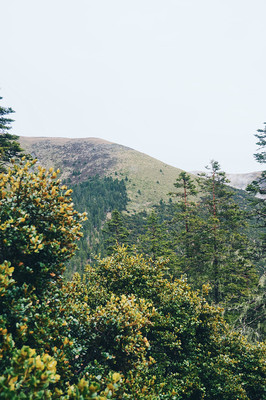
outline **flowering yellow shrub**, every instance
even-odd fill
[[[48,388],[51,384],[55,383],[61,378],[56,372],[56,366],[57,362],[50,356],[47,354],[37,355],[36,350],[24,345],[20,350],[14,350],[11,366],[9,367],[8,372],[5,376],[0,377],[0,397],[8,399],[14,398],[18,399],[22,398],[41,399],[51,398],[51,392]]]
[[[64,262],[73,255],[77,247],[76,241],[81,237],[81,222],[86,218],[86,214],[81,214],[74,210],[70,195],[72,191],[61,185],[58,178],[59,170],[55,171],[51,168],[47,170],[40,166],[36,167],[36,160],[28,161],[23,160],[18,164],[14,163],[12,167],[5,173],[0,173],[0,263],[6,260],[11,262],[14,269],[14,277],[17,282],[25,283],[29,282],[35,285],[38,279],[38,289],[42,287],[41,282],[49,281],[53,277],[58,277],[64,269]]]
[[[6,261],[4,261],[4,263],[0,265],[0,296],[4,296],[5,293],[9,286],[10,286],[15,282],[13,278],[11,278],[12,274],[14,270],[14,267],[12,267],[9,265],[11,264]]]

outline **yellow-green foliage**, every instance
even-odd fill
[[[4,263],[0,265],[0,296],[4,296],[4,295],[8,288],[9,287],[15,282],[11,277],[14,270],[14,267],[11,267],[9,262],[5,261],[4,262]]]
[[[27,346],[23,346],[20,350],[15,349],[13,353],[12,361],[6,375],[0,378],[0,397],[8,399],[16,398],[19,399],[42,399],[51,398],[51,391],[48,389],[49,385],[56,383],[61,378],[56,372],[56,366],[57,362],[50,356],[46,354],[37,355],[35,350]]]
[[[94,283],[101,284],[109,295],[123,293],[128,296],[136,295],[153,303],[155,311],[151,317],[151,322],[145,329],[145,334],[150,345],[148,354],[156,362],[149,365],[149,373],[147,377],[156,376],[156,382],[163,383],[166,397],[173,389],[177,399],[219,399],[223,400],[240,399],[261,399],[265,394],[263,382],[265,378],[265,345],[250,345],[243,337],[231,333],[230,329],[221,316],[221,310],[207,304],[206,300],[197,293],[192,291],[185,280],[172,280],[166,279],[166,270],[164,265],[160,263],[155,264],[136,254],[128,254],[126,247],[118,247],[112,256],[101,260],[95,268],[87,268],[87,279],[92,288]],[[203,293],[207,294],[207,288],[203,287]]]
[[[137,254],[130,254],[125,247],[118,247],[112,256],[99,260],[95,268],[89,267],[82,279],[77,273],[71,282],[63,282],[60,275],[64,268],[64,261],[71,257],[76,247],[74,240],[80,236],[80,223],[84,216],[74,212],[70,197],[70,192],[61,187],[55,172],[40,168],[34,173],[34,163],[23,162],[1,176],[0,243],[1,253],[0,282],[0,399],[73,399],[188,400],[262,400],[265,396],[265,344],[251,345],[241,336],[232,332],[221,316],[221,310],[211,307],[201,295],[192,291],[185,280],[172,280],[164,263],[147,260]],[[207,288],[203,288],[203,294],[207,292]]]
[[[119,373],[113,372],[115,373],[110,373],[105,377],[100,376],[96,377],[92,380],[87,380],[83,378],[79,381],[77,385],[73,385],[68,388],[67,393],[67,398],[70,400],[87,399],[85,400],[95,399],[102,400],[123,398],[123,391],[122,387],[124,383],[124,379],[122,377]]]
[[[73,255],[77,247],[76,240],[80,238],[81,223],[85,216],[75,211],[70,196],[72,191],[61,185],[57,177],[59,171],[54,171],[51,167],[48,172],[40,166],[35,167],[36,160],[30,161],[21,160],[20,164],[15,164],[5,173],[0,174],[0,263],[5,260],[10,261],[15,269],[14,278],[20,283],[29,282],[35,284],[37,279],[39,285],[41,279],[50,280],[50,274],[61,275],[63,268],[63,263]]]
[[[118,296],[112,295],[110,301],[104,306],[97,307],[95,311],[90,318],[90,326],[95,338],[94,348],[89,351],[96,353],[101,352],[97,358],[103,356],[103,352],[109,355],[106,357],[110,360],[112,369],[125,372],[131,369],[145,369],[149,363],[147,359],[147,350],[150,346],[148,340],[143,334],[143,329],[151,324],[150,320],[156,311],[152,308],[152,304],[142,299],[137,300],[135,296]]]

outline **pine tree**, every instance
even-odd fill
[[[247,237],[244,232],[246,225],[246,218],[244,213],[233,200],[233,192],[228,188],[225,173],[221,171],[219,163],[212,160],[209,169],[209,174],[205,174],[199,182],[202,191],[201,204],[201,212],[206,222],[207,252],[207,277],[212,287],[211,297],[215,304],[223,304],[227,309],[232,311],[235,306],[248,298],[250,291],[258,282],[258,276],[255,268],[251,261],[252,257],[252,247]]]
[[[169,263],[169,268],[173,263],[174,251],[173,253],[172,246],[169,233],[167,227],[166,223],[161,223],[158,213],[153,209],[147,218],[145,233],[142,235],[140,237],[138,248],[139,251],[149,257],[150,257],[153,262],[162,258],[167,259]]]
[[[253,214],[256,218],[258,222],[258,227],[264,229],[266,228],[266,204],[265,200],[266,188],[266,170],[264,170],[259,178],[248,185],[247,190],[248,191],[255,196],[259,196],[254,198],[252,202]],[[266,144],[266,122],[263,130],[261,129],[257,130],[258,133],[254,135],[258,140],[257,144],[258,146],[258,151],[254,155],[255,159],[261,164],[266,164],[266,154],[265,150]],[[264,244],[264,249],[265,251],[266,235],[265,230],[262,236],[262,244]]]
[[[116,209],[112,211],[111,220],[107,221],[103,229],[103,231],[105,238],[105,242],[107,253],[108,255],[112,254],[114,248],[118,245],[126,244],[129,233],[125,226],[125,223],[122,214]]]
[[[185,172],[181,172],[173,185],[179,190],[169,194],[178,199],[176,203],[173,203],[173,209],[174,211],[172,221],[173,232],[176,252],[176,273],[187,274],[188,281],[195,287],[200,287],[205,281],[204,263],[205,251],[204,228],[205,222],[200,216],[198,206],[194,200],[198,192],[196,184],[190,176]]]
[[[266,161],[266,153],[265,149],[266,145],[266,123],[264,123],[265,125],[264,129],[258,129],[257,132],[259,133],[255,134],[255,136],[258,140],[259,141],[255,144],[259,145],[258,152],[254,154],[255,159],[260,163],[264,164]]]
[[[11,124],[13,121],[13,119],[9,118],[8,115],[14,113],[13,109],[9,107],[10,108],[0,107],[0,171],[5,171],[5,166],[12,158],[23,157],[22,150],[18,142],[18,136],[10,134],[9,131],[11,128]],[[0,97],[0,100],[2,100],[2,97]]]
[[[235,324],[236,327],[241,329],[241,331],[247,335],[249,339],[262,341],[265,340],[266,334],[266,323],[265,319],[266,299],[266,294],[265,289],[266,285],[265,262],[266,232],[265,233],[266,221],[266,204],[265,200],[266,188],[266,171],[264,170],[259,178],[251,183],[246,190],[254,196],[251,201],[252,217],[256,219],[257,223],[257,227],[262,233],[259,235],[260,239],[256,244],[260,267],[261,267],[261,276],[257,287],[248,300],[239,311],[239,316]],[[266,154],[265,150],[266,144],[266,122],[264,129],[259,129],[255,135],[257,139],[258,150],[254,155],[255,159],[261,164],[265,164],[266,160]]]
[[[181,199],[181,200],[178,204],[178,205],[181,209],[183,212],[185,227],[186,232],[189,232],[189,215],[191,207],[195,204],[190,202],[190,197],[198,195],[197,194],[196,186],[189,175],[185,172],[181,172],[175,182],[174,185],[177,189],[182,189],[181,191],[168,193],[172,196],[174,196]]]

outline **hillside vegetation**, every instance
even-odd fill
[[[0,399],[127,400],[262,400],[266,397],[265,302],[265,290],[263,247],[265,243],[265,202],[254,196],[265,191],[265,172],[248,186],[253,196],[248,202],[245,194],[230,189],[217,161],[211,161],[208,172],[200,179],[133,150],[98,139],[75,139],[21,138],[24,155],[16,137],[8,133],[12,120],[5,117],[14,110],[0,108],[0,361]],[[260,151],[255,156],[259,162],[265,162],[265,144],[266,128],[256,135]],[[248,221],[253,216],[251,231]]]
[[[114,247],[112,256],[98,259],[97,265],[87,268],[83,277],[76,273],[71,281],[64,281],[61,275],[65,267],[65,262],[72,256],[76,246],[75,239],[81,238],[81,222],[87,217],[74,210],[70,195],[72,191],[60,186],[57,174],[53,169],[36,168],[35,161],[22,161],[0,175],[1,183],[0,190],[0,243],[1,249],[0,272],[0,304],[1,308],[0,325],[0,399],[20,399],[105,400],[110,399],[157,400],[262,400],[265,395],[265,347],[263,343],[251,344],[242,336],[231,330],[222,317],[220,309],[207,303],[208,287],[204,285],[201,292],[193,292],[184,278],[176,280],[169,274],[164,261],[147,259],[136,253],[129,253],[124,246]]]
[[[127,208],[130,212],[146,210],[150,208],[161,200],[168,201],[168,194],[172,189],[173,183],[181,170],[170,166],[142,153],[136,151],[127,147],[94,138],[75,139],[57,138],[40,138],[20,137],[21,146],[34,157],[37,157],[40,163],[48,168],[52,167],[60,169],[61,173],[60,177],[70,185],[76,184],[85,181],[90,177],[98,175],[99,177],[110,176],[114,178],[123,179],[125,183],[129,200]]]

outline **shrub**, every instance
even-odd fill
[[[54,277],[55,279],[61,275],[64,269],[64,262],[73,255],[77,247],[76,240],[81,237],[81,223],[85,216],[75,211],[70,197],[71,191],[64,186],[60,186],[60,182],[57,178],[59,171],[55,172],[51,167],[48,172],[40,166],[35,168],[36,161],[27,161],[23,160],[19,164],[15,164],[5,173],[0,174],[0,263],[5,260],[10,261],[14,270],[14,278],[18,284],[30,283],[39,291]]]

